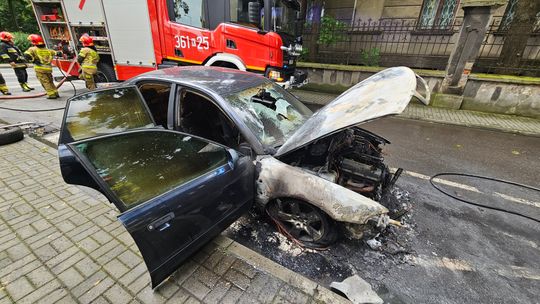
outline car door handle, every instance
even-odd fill
[[[170,225],[169,221],[171,221],[175,217],[173,212],[170,212],[164,216],[150,223],[147,227],[148,231],[153,231],[155,230],[162,231],[170,227]]]

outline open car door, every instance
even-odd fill
[[[122,212],[118,217],[135,241],[149,270],[153,289],[178,268],[184,260],[228,226],[250,207],[254,193],[254,166],[251,158],[213,142],[188,134],[156,128],[140,94],[135,87],[124,87],[92,92],[70,99],[64,119],[59,147],[59,156],[62,175],[67,183],[89,186],[101,192]]]

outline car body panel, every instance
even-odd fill
[[[400,114],[405,108],[416,93],[417,82],[415,73],[410,69],[405,67],[396,67],[384,70],[368,78],[352,87],[317,112],[298,129],[287,140],[278,150],[274,156],[278,157],[298,149],[318,139],[337,132],[346,128],[386,116]]]
[[[364,224],[370,219],[379,216],[388,212],[387,208],[376,202],[364,196],[302,169],[286,164],[271,156],[265,156],[258,159],[258,168],[257,191],[256,202],[263,206],[271,200],[278,198],[295,198],[310,203],[324,211],[333,219],[337,221],[358,224]]]

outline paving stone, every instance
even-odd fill
[[[96,263],[89,257],[86,257],[76,263],[75,267],[84,277],[88,277],[95,273],[102,268],[102,266]]]
[[[197,299],[201,300],[210,292],[210,288],[209,288],[201,282],[195,278],[193,277],[189,277],[182,285],[183,288],[187,290],[197,298]]]
[[[127,286],[130,284],[142,275],[147,271],[146,265],[144,263],[140,263],[140,264],[133,268],[128,271],[125,275],[121,277],[118,281],[124,285]]]
[[[231,286],[231,287],[227,292],[223,298],[221,299],[221,303],[226,304],[230,304],[237,303],[242,294],[242,290],[234,286]]]
[[[54,278],[53,274],[44,266],[41,266],[27,274],[27,278],[31,281],[34,286],[41,286],[50,281]]]
[[[164,303],[168,300],[158,293],[154,293],[152,289],[150,287],[146,288],[145,288],[137,294],[137,299],[139,300],[143,303],[150,303],[157,304]]]
[[[24,257],[30,253],[30,251],[24,244],[20,243],[17,244],[12,246],[6,250],[7,253],[11,260],[17,260]]]
[[[228,255],[225,255],[217,265],[212,269],[211,270],[215,273],[219,275],[222,275],[226,273],[235,261],[235,258],[232,257]]]
[[[16,301],[20,299],[34,290],[34,288],[26,277],[23,276],[12,282],[10,282],[5,286],[6,290],[11,298]]]
[[[246,290],[250,283],[250,278],[243,274],[231,268],[230,270],[225,273],[224,278],[225,278],[230,282],[242,290]]]
[[[307,303],[310,298],[309,295],[308,295],[293,287],[289,285],[284,285],[280,290],[278,294],[280,296],[284,298],[293,303]]]
[[[217,283],[212,289],[206,296],[204,299],[204,303],[212,304],[213,303],[220,303],[220,301],[225,295],[231,287],[232,285],[231,283],[225,280],[221,280],[217,282]]]
[[[80,296],[78,300],[82,303],[92,303],[94,299],[95,299],[104,293],[108,288],[114,284],[114,282],[111,278],[107,277],[94,284],[92,288],[82,295]]]
[[[59,274],[58,273],[58,277],[63,283],[63,284],[69,288],[76,286],[84,280],[84,277],[73,267],[67,269],[63,272]]]
[[[117,279],[119,278],[129,271],[129,269],[117,259],[112,259],[111,261],[104,266],[104,269],[113,276],[113,278]]]
[[[136,279],[128,286],[129,290],[135,293],[138,293],[145,288],[149,286],[150,282],[150,278],[149,275],[146,275],[144,274],[142,275]]]
[[[169,304],[178,303],[183,303],[191,296],[187,291],[182,288],[179,288],[174,295],[172,295],[166,303],[171,303]]]
[[[132,252],[128,250],[118,256],[118,258],[122,263],[130,268],[133,268],[142,263],[141,258]]]
[[[48,283],[39,287],[39,288],[35,290],[23,298],[17,301],[18,304],[32,304],[45,297],[49,297],[48,295],[54,292],[54,291],[61,290],[61,286],[59,282],[57,280],[53,280]]]
[[[234,269],[242,273],[250,278],[254,278],[258,271],[252,266],[248,264],[244,261],[238,259],[235,262],[232,266]]]
[[[34,250],[34,254],[43,262],[49,261],[49,260],[58,255],[58,253],[51,245],[47,244],[46,244],[41,247],[37,249]]]
[[[197,279],[208,287],[211,288],[215,285],[219,278],[217,275],[203,267],[199,267],[193,274],[192,277],[196,278]]]
[[[106,299],[108,299],[111,303],[118,304],[129,303],[133,298],[133,296],[128,293],[123,287],[117,284],[116,284],[106,291],[104,295]]]

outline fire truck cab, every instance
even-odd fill
[[[57,63],[66,72],[72,60],[80,48],[78,40],[85,32],[93,37],[101,59],[99,66],[101,81],[125,80],[147,71],[181,65],[221,66],[260,73],[286,86],[299,85],[306,81],[307,75],[296,70],[296,61],[302,50],[300,8],[297,0],[103,0],[31,0],[42,33],[48,47],[63,51],[64,57]],[[72,69],[71,75],[78,76],[77,69]]]

